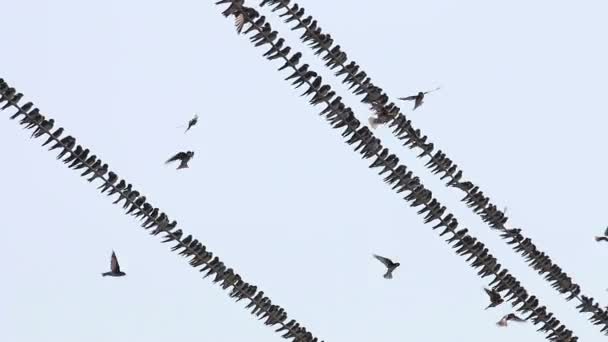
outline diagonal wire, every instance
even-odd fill
[[[400,140],[406,140],[405,147],[422,149],[419,158],[430,157],[426,165],[435,174],[445,173],[440,179],[448,178],[446,186],[460,189],[467,194],[463,199],[473,211],[502,236],[513,249],[525,258],[529,265],[541,275],[548,273],[545,279],[552,282],[552,286],[562,294],[569,293],[567,301],[577,298],[580,303],[577,307],[583,313],[591,313],[590,321],[597,325],[603,325],[602,332],[608,334],[608,314],[592,297],[583,295],[580,286],[573,281],[571,277],[552,261],[548,254],[537,248],[530,238],[524,236],[521,229],[508,229],[505,225],[508,219],[483,193],[476,185],[469,181],[462,181],[463,173],[441,149],[432,154],[435,147],[432,142],[427,142],[427,136],[422,134],[420,130],[413,127],[411,123],[394,103],[387,104],[388,97],[381,88],[374,85],[366,72],[354,61],[348,62],[348,56],[342,47],[336,44],[330,34],[323,33],[318,21],[311,16],[305,17],[305,9],[298,4],[287,0],[262,0],[260,6],[271,5],[273,13],[279,10],[285,10],[279,17],[286,17],[285,22],[295,21],[296,25],[293,29],[302,29],[306,32],[300,37],[303,42],[311,42],[310,48],[315,51],[315,55],[327,62],[326,65],[333,70],[339,66],[336,76],[346,75],[342,82],[351,85],[350,89],[357,95],[365,95],[363,102],[371,105],[377,116],[369,119],[372,126],[382,123],[388,123],[390,127],[394,127],[393,134]]]
[[[10,87],[0,77],[0,103],[7,102],[2,111],[11,107],[17,110],[10,118],[15,119],[24,116],[20,123],[30,129],[34,129],[33,137],[49,136],[43,146],[54,143],[49,150],[62,149],[57,159],[65,158],[63,162],[76,169],[85,169],[81,176],[91,175],[88,181],[102,180],[102,184],[98,188],[103,193],[109,191],[109,196],[119,194],[118,199],[113,203],[118,204],[124,200],[123,208],[130,214],[145,222],[141,226],[147,230],[156,228],[149,233],[153,235],[166,234],[162,243],[173,242],[177,243],[171,250],[187,258],[192,258],[189,262],[192,267],[201,268],[199,272],[207,272],[204,277],[216,275],[212,282],[218,284],[225,290],[231,289],[229,296],[237,301],[248,299],[247,309],[253,308],[251,312],[268,326],[279,326],[276,332],[284,332],[283,337],[298,342],[315,342],[319,340],[293,319],[286,323],[288,316],[285,310],[271,301],[258,287],[245,282],[237,272],[227,266],[201,243],[191,235],[186,236],[181,229],[176,229],[177,223],[174,219],[172,222],[166,214],[149,203],[137,190],[133,190],[132,185],[124,180],[118,181],[119,177],[113,172],[94,155],[87,157],[89,150],[76,143],[76,139],[69,135],[65,136],[63,127],[56,128],[55,132],[51,132],[55,124],[54,119],[46,119],[31,102],[19,106],[23,94]]]
[[[312,95],[311,105],[325,104],[326,108],[321,112],[335,129],[344,128],[343,136],[350,145],[359,143],[355,150],[362,154],[364,159],[377,157],[370,167],[384,167],[380,174],[391,172],[384,180],[399,192],[411,191],[404,199],[411,202],[413,207],[424,205],[419,214],[429,211],[424,223],[430,223],[436,220],[441,220],[435,229],[444,225],[445,229],[441,236],[452,233],[448,243],[455,242],[458,254],[465,256],[469,255],[468,261],[475,259],[472,265],[475,269],[482,267],[478,274],[483,278],[492,275],[496,277],[490,284],[498,283],[493,288],[500,292],[506,292],[505,297],[515,306],[522,304],[518,311],[529,314],[528,318],[536,325],[543,324],[539,331],[548,332],[547,339],[557,341],[575,341],[579,340],[558,319],[543,306],[539,307],[538,298],[529,295],[516,278],[509,274],[489,252],[485,245],[469,234],[467,229],[456,230],[458,223],[451,213],[442,218],[446,210],[410,171],[406,174],[407,167],[398,164],[398,158],[391,154],[387,148],[383,148],[380,140],[374,137],[372,132],[366,126],[362,127],[350,108],[344,106],[339,97],[332,101],[335,94],[328,85],[322,84],[322,78],[307,67],[298,67],[302,53],[296,52],[290,58],[284,51],[291,51],[291,47],[284,45],[285,40],[278,37],[278,33],[264,20],[259,19],[259,13],[252,8],[233,4],[224,12],[224,16],[235,15],[237,28],[240,32],[246,24],[251,24],[245,33],[253,31],[258,32],[250,39],[256,46],[271,45],[270,50],[264,54],[271,60],[281,58],[286,62],[279,70],[290,68],[295,72],[285,80],[296,79],[293,83],[297,88],[303,85],[309,86],[302,96]],[[276,45],[274,41],[282,41],[281,46]]]

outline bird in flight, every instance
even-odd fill
[[[118,277],[125,276],[126,274],[120,270],[120,267],[116,256],[114,251],[112,251],[111,262],[111,271],[109,272],[102,273],[102,276],[109,276]]]
[[[499,293],[495,290],[489,290],[485,288],[484,289],[486,293],[487,293],[490,298],[491,303],[490,304],[486,309],[486,310],[492,307],[495,307],[499,305],[504,302],[504,301]]]
[[[508,321],[521,322],[525,322],[525,320],[519,317],[513,313],[511,313],[502,317],[496,324],[499,326],[503,327],[507,327],[508,325]]]
[[[596,236],[595,239],[597,242],[604,241],[608,241],[608,228],[607,226],[603,236]]]
[[[440,89],[440,87],[435,88],[435,89],[424,92],[420,92],[416,95],[406,97],[402,97],[398,99],[404,101],[415,101],[414,107],[413,110],[414,110],[419,107],[423,104],[423,100],[426,94],[436,91]]]
[[[189,151],[185,152],[180,152],[175,155],[166,161],[165,164],[167,164],[176,161],[180,160],[180,165],[176,168],[179,169],[188,168],[188,162],[192,159],[194,155],[194,151]]]
[[[383,277],[386,279],[392,279],[392,273],[399,265],[400,267],[400,263],[395,263],[391,260],[387,258],[374,254],[373,256],[387,267],[387,270]]]
[[[188,132],[190,129],[198,123],[198,120],[199,118],[197,114],[195,114],[193,118],[189,120],[187,127],[184,133]]]

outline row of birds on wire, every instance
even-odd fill
[[[281,333],[284,338],[299,342],[315,342],[320,341],[302,325],[294,319],[289,320],[286,310],[274,303],[258,287],[245,281],[236,271],[227,266],[198,240],[191,235],[186,235],[182,230],[177,228],[177,221],[172,219],[160,209],[151,204],[148,199],[124,179],[122,179],[94,154],[78,143],[73,136],[64,134],[64,127],[55,127],[54,119],[48,118],[31,102],[20,104],[23,94],[19,93],[0,78],[0,110],[6,110],[12,107],[17,111],[9,117],[14,120],[21,117],[19,122],[24,128],[33,130],[31,138],[47,137],[42,146],[50,145],[49,151],[59,150],[57,158],[71,169],[76,170],[91,183],[97,180],[102,181],[97,189],[104,194],[117,197],[113,203],[122,207],[126,214],[134,217],[144,223],[140,225],[152,235],[164,234],[163,243],[175,243],[171,250],[189,259],[189,264],[204,273],[204,278],[212,277],[214,283],[229,291],[229,297],[237,301],[248,300],[246,309],[250,309],[252,314],[269,326],[278,326],[276,331]],[[112,250],[110,271],[101,273],[105,277],[122,277],[127,275],[120,267],[116,254]]]
[[[443,151],[438,150],[433,154],[434,144],[427,141],[427,135],[423,136],[419,129],[413,129],[411,123],[394,103],[388,104],[388,97],[384,91],[372,83],[370,77],[354,62],[347,63],[347,55],[339,45],[331,46],[334,42],[330,34],[324,34],[316,21],[310,16],[304,17],[305,10],[297,4],[289,5],[290,1],[270,0],[263,0],[260,6],[270,5],[275,7],[271,11],[284,10],[280,17],[286,17],[285,22],[298,21],[293,30],[304,29],[305,31],[301,38],[303,42],[308,43],[318,56],[324,60],[330,69],[340,68],[336,74],[338,76],[347,75],[342,81],[352,89],[356,95],[365,95],[362,102],[370,104],[375,113],[369,120],[372,129],[382,124],[388,124],[398,138],[405,141],[404,145],[412,148],[419,148],[423,150],[419,157],[431,157],[426,165],[434,174],[443,173],[441,180],[449,177],[447,185],[460,189],[467,193],[466,200],[476,213],[493,228],[503,232],[508,229],[505,225],[508,219],[505,212],[501,212],[479,188],[470,181],[464,181],[462,172]],[[278,32],[272,30],[269,23],[255,9],[244,7],[242,1],[223,0],[217,3],[230,3],[229,7],[222,13],[226,16],[234,15],[236,19],[237,31],[247,34],[260,27],[262,31],[251,37],[257,47],[272,41],[272,47],[263,55],[270,60],[281,58],[286,59],[291,50],[283,38],[278,38]],[[525,250],[530,251],[528,255],[521,253],[525,258],[529,255],[542,260],[535,259],[529,262],[541,263],[551,269],[552,273],[551,281],[559,279],[557,289],[562,293],[570,292],[568,299],[577,298],[583,304],[583,297],[587,300],[591,297],[580,296],[580,286],[572,281],[570,277],[543,252],[538,249],[529,238],[524,237],[518,228],[516,239],[525,245]],[[302,85],[304,80],[313,80],[313,85],[318,86],[321,78],[317,73],[309,69],[309,65],[305,64],[286,79],[294,79],[293,84],[296,88]],[[592,320],[596,322],[599,317],[606,325],[608,316],[605,310],[601,309],[599,304],[595,303]],[[418,108],[422,103],[425,95],[432,91],[426,91],[399,100],[415,100],[414,109]],[[329,86],[319,87],[321,98],[331,98],[336,95]],[[299,62],[303,54],[296,52],[289,60],[293,62]],[[248,18],[252,18],[254,24],[243,30]],[[317,103],[320,97],[313,97],[312,103]],[[342,98],[338,97],[334,101],[339,102]],[[279,70],[288,67],[284,65]]]
[[[532,312],[531,317],[535,324],[545,323],[540,330],[551,331],[548,338],[552,340],[566,341],[577,340],[568,329],[543,307],[539,307],[536,297],[528,295],[515,279],[504,270],[501,277],[499,272],[501,268],[497,261],[477,239],[470,236],[467,229],[457,230],[457,220],[450,214],[442,219],[445,208],[432,198],[432,193],[422,185],[418,179],[402,165],[398,165],[398,158],[388,151],[366,126],[361,127],[361,123],[355,118],[352,110],[344,105],[339,97],[334,99],[335,94],[329,86],[323,84],[321,76],[310,74],[308,68],[298,67],[301,54],[297,53],[292,56],[279,55],[285,62],[280,70],[291,68],[294,72],[288,79],[296,79],[292,82],[297,88],[303,85],[309,86],[302,95],[312,97],[310,103],[314,105],[325,104],[322,113],[335,129],[345,129],[342,134],[350,145],[357,144],[355,150],[362,154],[364,159],[376,157],[371,167],[383,167],[381,174],[390,172],[385,179],[397,192],[410,191],[410,194],[404,198],[414,207],[425,205],[420,213],[428,212],[425,219],[427,223],[437,220],[441,221],[438,226],[445,226],[446,230],[441,235],[452,233],[453,235],[448,241],[457,243],[458,252],[469,256],[469,260],[474,259],[474,268],[482,268],[479,275],[486,276],[493,274],[497,276],[497,288],[499,292],[507,291],[507,296],[518,305],[522,303],[521,312]],[[250,25],[246,31],[255,32],[251,39],[256,46],[271,45],[270,50],[265,54],[272,56],[278,52],[274,42],[276,36],[267,24],[256,22],[259,15],[255,9],[231,4],[232,11],[225,11],[224,15],[233,15],[237,17],[237,25]]]
[[[179,160],[181,160],[181,158],[176,159]],[[4,96],[3,95],[3,97],[4,97]],[[175,156],[174,155],[174,157],[175,157]],[[187,162],[186,163],[187,165]],[[181,165],[181,164],[180,163],[180,165]],[[113,259],[114,259],[114,258],[113,257]],[[116,262],[116,264],[117,264],[117,263]]]

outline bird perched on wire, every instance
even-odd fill
[[[114,251],[112,251],[111,262],[111,271],[109,272],[102,273],[102,276],[109,276],[118,277],[125,276],[126,274],[120,270],[120,267],[116,256]]]
[[[180,161],[180,163],[177,169],[189,168],[188,163],[193,157],[195,152],[191,151],[186,151],[188,152],[180,152],[175,155],[166,161],[165,164],[168,164],[175,161]]]
[[[389,259],[375,254],[373,254],[374,257],[381,262],[387,267],[387,270],[383,277],[386,279],[392,279],[392,273],[399,265],[400,267],[400,263],[396,263]]]
[[[604,236],[596,236],[595,239],[597,242],[604,241],[608,241],[608,228],[607,226],[604,232]]]
[[[399,98],[399,100],[406,101],[415,101],[414,107],[413,110],[414,110],[422,105],[425,95],[438,90],[441,88],[439,87],[435,88],[435,89],[424,92],[420,92],[416,95],[405,97]]]
[[[486,289],[488,288],[484,288],[485,292],[487,293],[490,298],[491,303],[490,304],[486,309],[486,310],[492,307],[495,307],[499,305],[505,301],[501,297],[500,293],[493,289],[491,290]]]
[[[521,322],[525,322],[525,320],[519,317],[513,313],[511,313],[502,317],[496,324],[499,326],[503,327],[507,327],[508,325],[508,321]]]

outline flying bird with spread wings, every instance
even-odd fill
[[[403,97],[399,98],[399,100],[406,101],[415,101],[414,107],[413,110],[415,110],[423,104],[423,102],[425,95],[438,90],[441,88],[439,87],[435,88],[435,89],[423,92],[418,92],[418,94],[413,96]]]
[[[604,241],[608,241],[608,227],[606,227],[605,231],[603,236],[596,236],[595,239],[597,242]]]
[[[387,270],[383,277],[386,279],[392,279],[392,273],[399,265],[400,267],[400,263],[396,263],[389,259],[385,257],[384,257],[374,254],[373,256],[387,267]]]
[[[491,290],[486,289],[488,288],[484,288],[485,292],[487,293],[490,298],[490,304],[486,309],[486,310],[492,307],[495,307],[499,305],[504,302],[503,298],[501,297],[500,293],[493,289]]]
[[[513,313],[511,313],[502,317],[496,324],[499,326],[503,327],[507,327],[508,325],[508,321],[521,322],[525,322],[525,320],[519,317]]]
[[[120,270],[120,267],[116,256],[114,251],[112,251],[111,262],[111,271],[109,272],[102,273],[102,276],[107,276],[118,277],[125,276],[126,274]]]
[[[189,168],[188,163],[193,157],[195,152],[191,151],[186,151],[188,152],[180,152],[175,155],[166,161],[165,164],[168,164],[175,161],[180,161],[180,165],[176,168],[178,169]]]

